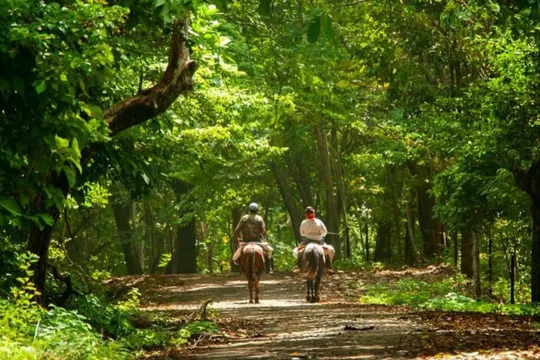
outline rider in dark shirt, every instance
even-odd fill
[[[266,242],[265,242],[263,237],[266,233],[266,229],[264,221],[261,216],[257,215],[258,207],[257,203],[251,203],[249,206],[250,213],[241,218],[233,234],[233,239],[242,238],[242,242],[239,243],[239,247],[233,256],[233,260],[236,264],[242,253],[243,248],[247,242],[255,242],[263,248],[268,256],[268,261],[267,272],[273,275],[273,248]]]

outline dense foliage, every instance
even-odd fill
[[[537,90],[540,80],[538,9],[535,1],[510,2],[495,0],[336,1],[266,0],[235,1],[156,0],[9,0],[0,2],[0,292],[4,355],[15,341],[23,358],[34,351],[72,357],[61,344],[77,339],[78,358],[122,358],[128,346],[115,343],[135,333],[122,310],[104,300],[100,281],[114,275],[230,272],[230,256],[236,245],[231,232],[251,201],[259,203],[268,228],[268,240],[275,248],[277,269],[290,269],[293,265],[291,250],[300,239],[298,228],[306,205],[314,206],[329,229],[328,241],[336,247],[339,268],[357,267],[374,261],[388,266],[416,265],[443,261],[455,264],[466,277],[474,279],[476,298],[525,303],[540,302],[540,148]],[[437,299],[417,304],[430,307],[454,291],[446,286]],[[401,297],[423,284],[400,284]],[[160,335],[148,335],[148,342],[162,343]],[[51,306],[48,311],[36,308],[32,301]],[[69,331],[55,332],[61,322]],[[401,303],[389,295],[385,303]]]

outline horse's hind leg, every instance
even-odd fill
[[[259,296],[260,292],[259,285],[259,280],[257,277],[254,281],[255,293],[255,303],[259,303]]]
[[[250,280],[248,280],[248,285],[249,289],[250,297],[249,303],[253,303],[253,282]]]
[[[307,292],[306,297],[306,301],[309,302],[311,301],[310,290],[310,282],[311,282],[308,278],[306,281],[306,286]]]
[[[315,289],[314,302],[320,302],[320,289],[321,277],[319,276],[317,276],[315,282]]]

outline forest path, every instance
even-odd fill
[[[165,313],[169,319],[184,318],[198,310],[203,300],[214,299],[211,307],[218,311],[217,322],[224,330],[226,337],[218,336],[211,341],[203,340],[187,347],[148,354],[147,359],[407,359],[415,358],[490,359],[512,359],[539,358],[538,348],[531,344],[539,339],[537,332],[523,332],[528,338],[509,341],[517,330],[521,332],[525,323],[505,317],[483,315],[437,312],[419,313],[403,307],[365,305],[358,303],[358,295],[369,274],[347,273],[324,277],[321,303],[309,304],[305,302],[305,284],[303,279],[288,273],[278,273],[274,275],[265,275],[261,283],[261,304],[249,304],[246,278],[231,274],[209,275],[178,275],[134,278],[130,281],[123,281],[124,285],[137,287],[141,290],[143,303],[141,310],[151,313]],[[497,323],[497,330],[491,327]]]

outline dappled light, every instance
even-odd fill
[[[540,359],[540,0],[0,0],[0,360],[287,359]]]

